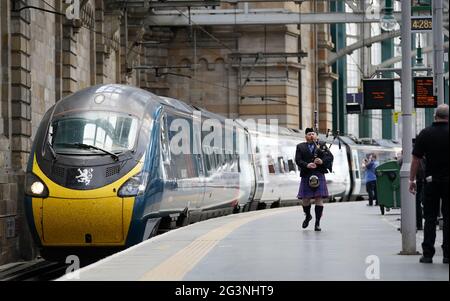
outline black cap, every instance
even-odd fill
[[[306,135],[311,132],[315,132],[313,128],[306,128],[305,131],[305,135]]]

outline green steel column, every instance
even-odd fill
[[[369,111],[363,110],[360,116],[359,117],[359,137],[372,137],[372,125],[371,121],[372,115],[371,111]]]
[[[426,126],[427,126],[431,125],[434,119],[434,109],[430,108],[431,109],[425,109],[425,120]],[[444,77],[444,103],[449,104],[449,81],[448,77],[446,80]],[[444,74],[448,73],[449,71],[449,65],[448,61],[444,63]],[[449,41],[448,37],[444,36],[444,42],[448,42]]]
[[[430,15],[432,14],[432,4],[431,0],[421,0],[417,6],[412,7],[412,11],[422,13],[427,12],[429,16]],[[425,111],[425,126],[429,126],[433,122],[434,116],[434,109],[430,108],[426,108]],[[418,49],[417,56],[418,60],[421,60],[420,55],[421,57],[422,51]],[[413,37],[414,39],[414,34]]]
[[[332,118],[333,130],[338,131],[341,133],[347,133],[347,121],[345,108],[347,87],[347,67],[346,69],[347,62],[346,55],[335,62],[332,67],[333,73],[338,74],[338,80],[333,81],[332,92]],[[332,42],[334,43],[336,52],[345,47],[346,47],[346,31],[345,24],[332,24],[331,27]],[[330,4],[330,11],[335,12],[345,12],[345,1],[332,1]]]
[[[382,139],[393,139],[393,128],[394,130],[393,121],[393,114],[394,110],[382,110]],[[381,42],[382,51],[381,55],[382,57],[382,61],[386,61],[394,56],[394,39],[388,39]],[[393,5],[392,0],[385,0],[385,6],[386,10],[393,9]],[[387,72],[383,74],[383,78],[392,78],[393,76],[392,72]],[[392,65],[388,67],[393,67]]]
[[[434,117],[434,109],[432,108],[426,108],[425,111],[425,127],[431,125],[433,121]]]

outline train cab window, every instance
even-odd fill
[[[139,120],[137,118],[127,114],[105,111],[83,111],[66,115],[52,121],[50,132],[52,133],[51,142],[56,152],[69,153],[86,154],[98,151],[94,150],[77,147],[79,143],[92,145],[114,153],[119,153],[133,149],[137,137]]]
[[[273,164],[269,164],[268,167],[269,173],[271,174],[275,174],[275,168]]]

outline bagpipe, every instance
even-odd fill
[[[332,141],[328,147],[325,142],[321,145],[318,139],[314,141],[315,146],[313,154],[314,160],[317,158],[321,159],[323,162],[323,166],[329,171],[327,172],[332,172],[333,159],[333,155],[331,153],[330,149],[336,138],[338,138],[339,134],[340,133],[336,132]],[[313,173],[309,178],[308,181],[309,186],[314,189],[318,188],[320,185],[319,177]],[[338,139],[339,143],[339,149],[341,148],[341,144],[340,139]],[[328,129],[326,136],[328,138],[330,130]]]

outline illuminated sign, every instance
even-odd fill
[[[364,107],[364,110],[381,109],[394,109],[394,79],[371,79],[369,80],[363,80]]]
[[[437,98],[433,94],[433,77],[414,77],[414,108],[437,108]]]
[[[411,20],[411,30],[412,32],[416,32],[431,31],[432,29],[432,17],[430,16],[419,16],[415,17],[412,17]]]

